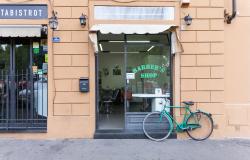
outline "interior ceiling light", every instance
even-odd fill
[[[109,52],[112,53],[126,53],[124,52]],[[141,53],[139,52],[125,52],[128,53]]]
[[[128,43],[150,43],[152,41],[126,41]],[[125,43],[125,41],[108,41],[108,42],[117,43]]]
[[[123,43],[125,41],[109,41],[107,42],[118,43]]]
[[[124,52],[117,52],[111,51],[113,52],[107,51],[103,51],[103,53],[114,53],[119,54],[119,53],[121,54],[126,53]],[[134,53],[135,54],[140,53],[139,50],[138,52],[125,52],[127,53]]]
[[[129,43],[150,43],[150,41],[126,41]]]
[[[148,52],[152,50],[155,46],[151,46],[147,51]]]
[[[103,47],[102,44],[99,44],[100,50],[103,51]]]

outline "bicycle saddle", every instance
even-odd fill
[[[181,103],[185,103],[183,104],[190,106],[194,105],[194,102],[192,101],[184,101]]]

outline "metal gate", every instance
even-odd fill
[[[39,71],[42,73],[34,72],[32,66],[34,62],[33,57],[32,40],[25,41],[21,40],[10,40],[8,41],[1,42],[0,54],[1,58],[0,68],[0,131],[7,131],[30,130],[46,130],[47,126],[47,78],[44,76],[43,71]]]

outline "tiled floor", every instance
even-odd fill
[[[101,108],[101,111],[98,118],[99,118],[98,123],[98,129],[102,130],[117,129],[124,129],[124,123],[125,119],[124,110],[124,105],[122,104],[112,104],[111,106],[110,104],[110,109],[111,113],[105,113],[106,109],[105,108]],[[133,103],[135,104],[130,104],[130,107],[127,108],[127,111],[134,112],[141,112],[143,108],[142,109],[143,104],[139,103]],[[151,108],[150,106],[149,108]]]
[[[98,129],[123,129],[124,127],[124,110],[123,105],[113,105],[115,106],[111,106],[111,108],[112,112],[110,114],[102,113],[99,114],[99,118]]]

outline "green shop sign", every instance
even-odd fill
[[[164,73],[166,70],[166,68],[158,65],[152,64],[145,64],[138,66],[132,69],[132,72],[136,74],[136,73],[141,72],[144,72],[142,73],[141,73],[140,78],[147,79],[145,78],[151,79],[156,78],[158,77],[158,73],[155,72],[157,72]],[[148,71],[150,70],[154,72],[145,72],[143,71]]]

